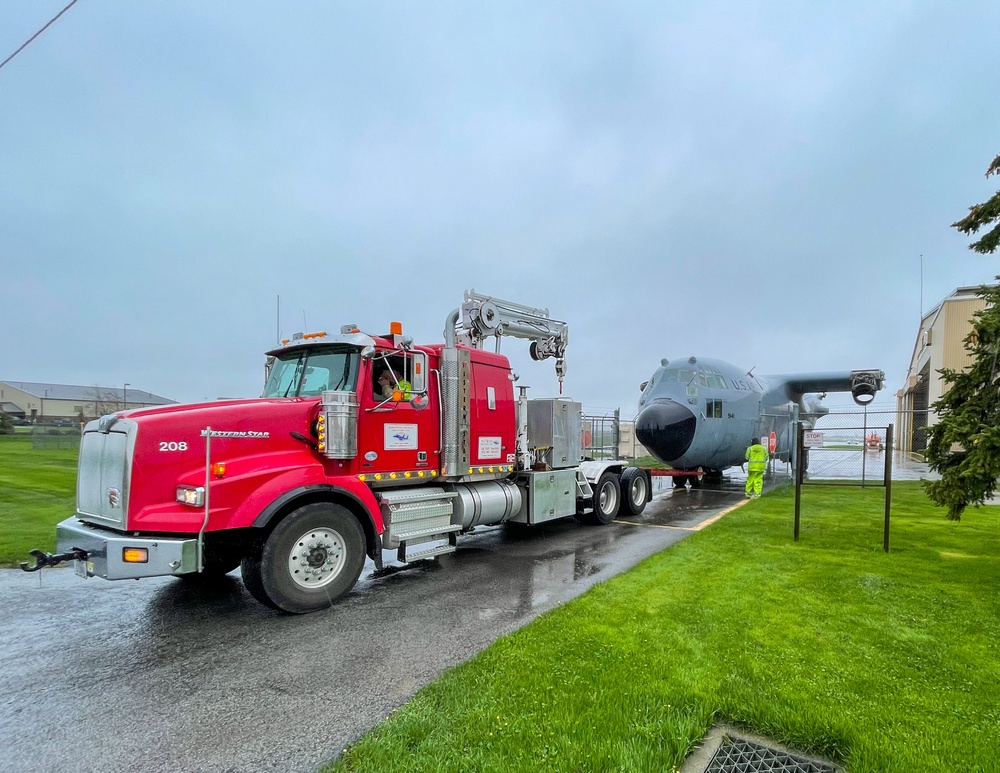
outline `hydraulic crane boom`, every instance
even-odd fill
[[[568,344],[568,323],[549,318],[548,309],[535,308],[466,290],[461,310],[461,336],[472,346],[482,349],[486,338],[493,336],[497,338],[496,349],[499,353],[501,336],[508,336],[531,340],[530,355],[537,362],[554,356],[557,360],[556,371],[561,391],[566,370],[565,351]]]

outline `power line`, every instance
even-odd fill
[[[76,3],[79,0],[72,0],[62,10],[33,35],[15,51],[0,64],[0,70],[23,50]]]

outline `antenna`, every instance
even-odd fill
[[[275,342],[280,344],[280,294],[276,296],[276,337]]]
[[[922,321],[923,315],[923,256],[924,255],[920,254],[920,318]]]

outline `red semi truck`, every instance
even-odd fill
[[[112,580],[156,576],[201,577],[226,573],[240,566],[245,586],[258,601],[289,613],[304,613],[327,607],[354,587],[368,556],[381,570],[384,550],[396,550],[396,561],[407,563],[455,551],[459,534],[506,522],[536,524],[570,515],[594,525],[611,523],[621,508],[638,515],[650,497],[649,473],[617,460],[593,461],[582,458],[581,404],[562,398],[528,400],[524,386],[515,398],[515,376],[499,345],[503,335],[529,339],[532,359],[555,358],[561,392],[569,327],[538,309],[467,291],[462,305],[447,316],[443,344],[415,346],[396,322],[387,335],[369,335],[348,324],[337,334],[298,334],[267,354],[267,381],[261,398],[131,410],[105,416],[86,425],[80,448],[76,514],[57,526],[57,555],[32,550],[37,562],[28,572],[71,559],[79,575]],[[495,336],[495,352],[483,348]]]

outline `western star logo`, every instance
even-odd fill
[[[256,431],[252,430],[242,431],[236,431],[202,430],[200,434],[202,438],[209,435],[213,438],[269,438],[270,433],[266,431]]]

